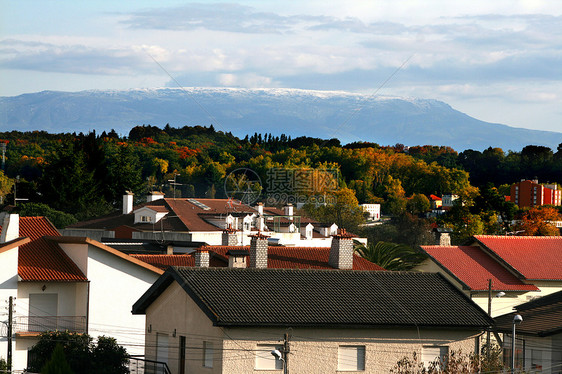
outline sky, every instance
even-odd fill
[[[440,100],[477,119],[524,128],[562,132],[562,0],[400,0],[271,0],[217,1],[137,0],[133,1],[79,0],[0,0],[0,96],[12,96],[46,90],[68,91],[168,87],[200,87],[291,88],[355,92],[375,96],[398,96]]]

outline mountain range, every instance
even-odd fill
[[[214,125],[215,129],[243,137],[247,134],[268,133],[275,135],[308,136],[326,139],[337,138],[343,143],[358,141],[374,142],[383,145],[445,145],[460,151],[467,149],[482,150],[490,146],[517,151],[530,144],[547,146],[555,150],[562,141],[562,133],[524,129],[481,121],[454,109],[448,104],[438,100],[372,96],[336,91],[316,91],[293,89],[185,88],[157,88],[121,90],[92,90],[76,92],[45,91],[9,97],[0,97],[0,131],[27,131],[42,130],[52,133],[71,132],[108,131],[112,129],[125,137],[133,126],[146,124],[162,127],[167,124],[173,127]]]

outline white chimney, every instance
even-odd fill
[[[340,234],[333,235],[329,257],[329,263],[333,268],[340,269],[353,269],[353,252],[354,252],[352,236],[346,233],[346,232],[343,228]]]
[[[292,220],[293,218],[293,205],[290,203],[285,206],[284,207],[284,215],[289,217],[289,220]]]
[[[256,210],[257,210],[259,215],[263,215],[264,211],[263,209],[264,209],[263,203],[259,202],[258,204],[257,202]]]
[[[4,216],[2,220],[2,231],[0,235],[0,243],[4,243],[19,238],[19,214],[14,214],[4,213]]]
[[[126,192],[123,196],[123,214],[128,214],[132,212],[133,210],[133,200],[134,194],[130,191],[126,191]]]
[[[151,191],[147,196],[147,202],[151,202],[156,200],[163,199],[165,195],[164,193],[157,191]]]

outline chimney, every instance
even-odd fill
[[[249,254],[247,250],[229,250],[229,251],[225,253],[227,254],[229,261],[229,268],[246,268],[247,264],[246,259]]]
[[[256,220],[257,220],[257,227],[258,231],[264,231],[265,229],[265,221],[264,212],[263,207],[264,209],[263,202],[262,204],[261,202],[257,204],[256,209],[258,213]]]
[[[441,233],[440,237],[439,238],[439,246],[451,246],[451,241],[450,234],[448,233]]]
[[[268,264],[268,237],[259,232],[254,235],[250,235],[251,240],[250,243],[250,267],[255,268],[267,268]]]
[[[195,267],[209,267],[210,261],[210,256],[208,251],[206,250],[198,250],[194,253]]]
[[[164,198],[164,193],[157,191],[151,191],[147,196],[147,202],[150,202]]]
[[[329,257],[329,265],[337,269],[353,269],[353,252],[354,252],[352,236],[345,231],[345,229],[342,229],[339,234],[333,235]]]
[[[257,210],[259,215],[263,215],[264,210],[263,210],[264,208],[263,203],[259,202],[258,204],[257,202],[256,210]]]
[[[233,229],[231,225],[229,225],[229,227],[223,231],[222,236],[222,245],[225,246],[238,246],[237,230]]]
[[[284,207],[284,215],[289,217],[287,218],[290,220],[294,219],[293,218],[293,205],[290,203],[285,206]]]
[[[130,191],[126,191],[126,192],[123,196],[123,214],[128,214],[132,212],[133,210],[133,200],[134,194]]]
[[[166,254],[171,255],[174,253],[174,248],[172,244],[170,242],[168,245],[167,243],[166,250]]]
[[[2,220],[2,230],[0,236],[0,243],[4,243],[19,238],[19,214],[2,213],[4,216]]]

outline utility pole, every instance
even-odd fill
[[[488,314],[491,318],[492,312],[492,279],[488,279]],[[487,340],[486,344],[487,348],[487,358],[490,359],[490,354],[491,344],[490,339],[491,341],[491,335],[490,328],[489,326],[487,333]]]
[[[11,374],[12,370],[12,331],[13,325],[12,327],[13,319],[13,297],[11,296],[9,297],[8,316],[8,321],[7,344],[7,369],[8,374]]]
[[[289,333],[285,333],[284,335],[283,354],[283,360],[284,374],[288,374],[289,373],[288,366],[288,361],[290,350],[290,343],[289,341],[290,337]]]

